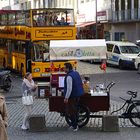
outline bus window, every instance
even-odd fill
[[[26,11],[25,14],[25,25],[30,26],[31,26],[31,20],[30,15],[30,11]]]
[[[18,12],[16,15],[16,24],[19,25],[25,25],[25,13],[23,12]]]
[[[67,10],[67,16],[66,20],[67,18],[67,23],[70,25],[74,25],[75,24],[74,21],[74,11],[72,10]]]
[[[21,41],[20,44],[19,48],[19,52],[24,53],[25,53],[25,49],[26,45],[25,42]]]
[[[6,45],[5,47],[6,41],[6,39],[0,39],[0,48],[1,48],[5,50],[7,50],[8,49]]]
[[[74,25],[74,13],[72,9],[67,9],[69,10],[65,9],[46,9],[42,10],[36,9],[38,10],[33,10],[32,12],[33,22],[33,26],[59,26]]]
[[[7,14],[2,14],[1,17],[1,25],[7,25],[7,23],[8,19]]]
[[[20,50],[18,49],[20,45],[20,41],[16,41],[18,42],[15,42],[13,49],[16,53],[17,52]]]
[[[33,58],[35,58],[32,60],[37,61],[39,62],[40,61],[49,61],[50,60],[49,57],[49,46],[47,42],[36,42],[33,44],[34,54]]]
[[[15,25],[15,13],[10,13],[12,14],[8,14],[8,25]]]
[[[33,26],[45,26],[45,20],[44,11],[40,10],[34,10],[33,13]]]

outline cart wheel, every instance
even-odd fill
[[[90,113],[88,108],[86,106],[82,105],[79,104],[78,106],[78,110],[77,114],[78,118],[78,124],[79,128],[83,127],[84,126],[88,123],[90,117]],[[71,120],[69,115],[65,115],[65,119],[69,126],[71,124]]]

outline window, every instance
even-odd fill
[[[64,0],[62,0],[62,6],[64,6]]]
[[[123,41],[125,38],[125,33],[123,32],[115,32],[115,41]]]
[[[33,47],[34,51],[33,49],[34,53],[33,52],[34,56],[33,54],[32,59],[35,61],[39,61],[37,62],[42,61],[49,61],[49,42],[41,41],[37,42],[34,42]]]
[[[114,52],[115,53],[120,54],[120,52],[118,46],[115,45]]]
[[[5,46],[6,42],[6,39],[0,39],[0,48],[7,50],[7,47]]]
[[[65,26],[74,25],[74,12],[73,10],[61,9],[59,10],[34,10],[32,11],[33,15],[32,18],[33,16],[33,26]]]
[[[8,19],[8,18],[7,14],[3,14],[2,16],[1,14],[1,25],[7,25]]]
[[[133,54],[138,54],[140,52],[140,48],[137,46],[120,46],[121,51],[122,53]]]
[[[107,44],[107,50],[108,52],[112,52],[113,46],[115,45],[111,44]]]
[[[69,0],[69,5],[71,5],[71,0]]]
[[[20,13],[20,12],[16,14],[16,24],[21,25],[25,25],[25,13]]]
[[[81,3],[84,3],[84,0],[81,0]]]

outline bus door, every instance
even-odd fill
[[[33,43],[32,52],[31,50],[32,62],[32,76],[35,77],[43,77],[50,76],[50,66],[49,51],[49,41],[37,41]]]
[[[15,60],[12,60],[12,55],[13,47],[11,43],[11,40],[7,40],[6,45],[8,49],[8,60],[7,64],[8,62],[7,66],[11,68],[12,68],[12,61],[15,62]]]
[[[25,45],[26,46],[25,49],[26,47],[25,53],[26,51],[26,72],[32,72],[31,64],[32,58],[33,49],[33,45],[32,42],[28,41],[27,41]]]
[[[20,41],[19,47],[18,50],[18,61],[17,59],[18,63],[18,68],[19,72],[23,75],[25,75],[26,71],[26,56],[27,52],[26,54],[26,48],[28,48],[28,45],[26,44],[29,44],[24,41]]]

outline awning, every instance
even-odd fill
[[[86,22],[77,24],[76,27],[83,27],[91,25],[97,23],[94,21],[90,21],[92,22]]]
[[[83,40],[54,40],[50,41],[50,60],[71,60],[75,59],[78,60],[97,59],[101,60],[102,59],[106,59],[106,44],[105,39],[85,39]]]

